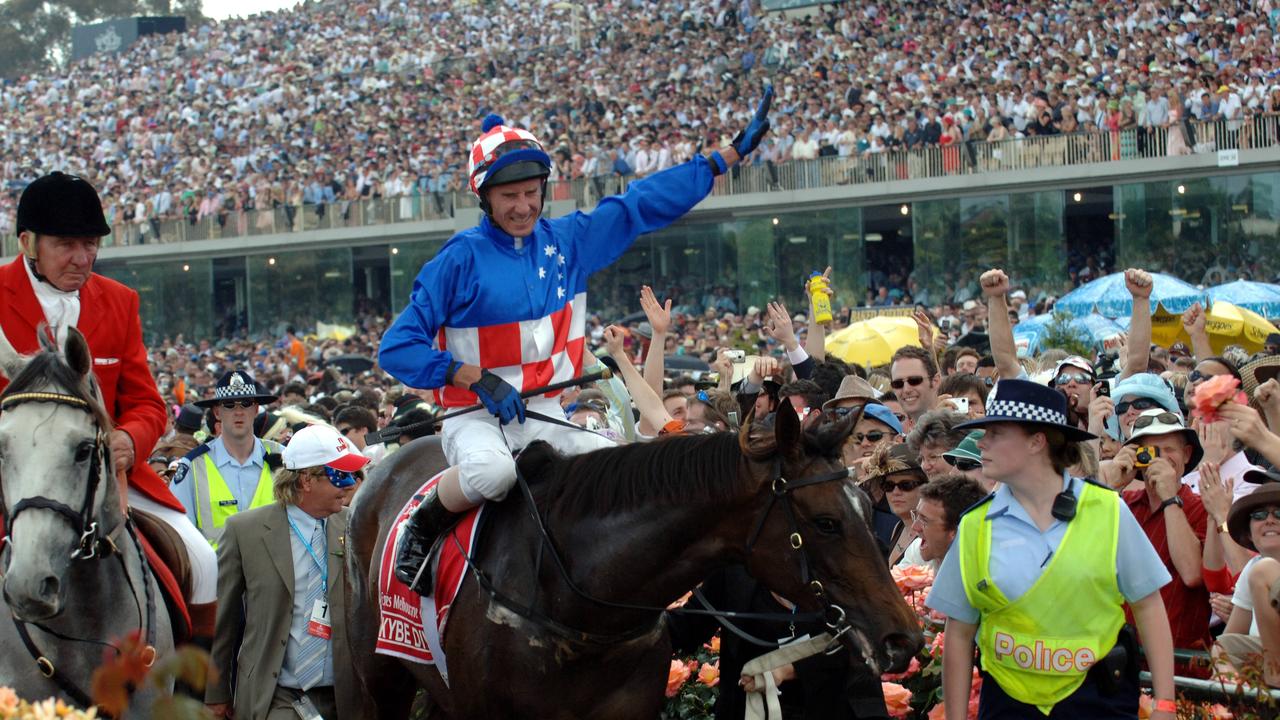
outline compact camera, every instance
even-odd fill
[[[1155,459],[1159,457],[1159,448],[1152,446],[1141,446],[1136,449],[1135,456],[1135,468],[1144,468],[1150,466]]]
[[[742,350],[726,350],[725,355],[732,363],[743,363],[745,360],[746,352]]]

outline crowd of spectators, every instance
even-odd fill
[[[242,210],[281,208],[290,224],[304,205],[318,214],[363,198],[422,197],[464,189],[466,150],[486,112],[498,111],[541,137],[556,159],[553,179],[650,174],[688,158],[699,145],[719,145],[748,117],[762,81],[778,87],[773,133],[751,161],[769,163],[1036,135],[1175,126],[1189,119],[1237,119],[1280,109],[1279,65],[1273,35],[1280,8],[1273,0],[1085,3],[979,2],[834,3],[799,13],[764,12],[753,0],[531,2],[340,2],[321,0],[284,11],[201,25],[183,34],[144,37],[119,55],[97,55],[59,70],[9,80],[0,88],[1,178],[10,191],[0,198],[0,218],[12,217],[13,192],[50,167],[80,172],[101,190],[112,224],[133,224],[144,237],[174,219],[248,222]],[[1185,150],[1196,141],[1186,131],[1177,134]]]

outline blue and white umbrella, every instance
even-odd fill
[[[1095,348],[1104,346],[1106,342],[1119,336],[1125,331],[1119,324],[1098,314],[1094,313],[1078,317],[1070,317],[1069,327]],[[1027,356],[1034,355],[1041,351],[1041,343],[1049,325],[1054,321],[1054,315],[1044,314],[1023,319],[1013,330],[1015,343],[1019,356]]]
[[[1124,273],[1114,273],[1085,284],[1060,298],[1054,305],[1054,310],[1068,312],[1077,317],[1083,317],[1095,312],[1107,318],[1116,318],[1128,316],[1132,313],[1132,299],[1126,287]],[[1153,316],[1159,306],[1172,314],[1181,314],[1197,302],[1204,302],[1205,293],[1189,283],[1168,275],[1152,273],[1153,283],[1151,298],[1151,308]]]
[[[1257,313],[1267,318],[1280,317],[1280,285],[1246,280],[1239,280],[1210,288],[1206,291],[1212,301],[1222,300]]]

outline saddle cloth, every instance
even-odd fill
[[[426,482],[408,501],[397,516],[392,531],[388,532],[379,563],[378,595],[380,614],[379,632],[375,647],[376,653],[435,666],[447,683],[447,670],[441,644],[450,608],[466,577],[466,555],[473,555],[479,532],[483,505],[469,512],[436,546],[429,561],[435,574],[433,596],[420,596],[395,577],[394,570],[396,549],[405,521],[442,476],[437,475]]]

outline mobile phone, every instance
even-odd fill
[[[743,363],[745,360],[745,351],[741,350],[732,350],[725,350],[725,356],[734,363]]]

